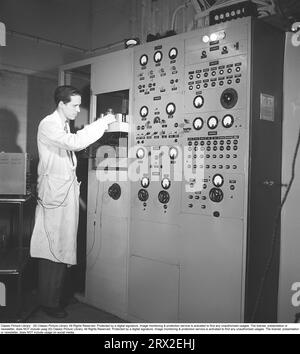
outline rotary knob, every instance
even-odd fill
[[[170,196],[168,192],[164,191],[160,191],[158,195],[158,199],[160,203],[165,204],[167,204],[169,202],[170,198]]]
[[[238,94],[236,90],[232,88],[228,88],[222,93],[220,101],[221,101],[221,104],[224,108],[229,109],[233,108],[236,104],[238,99]]]
[[[140,201],[144,202],[148,200],[149,196],[148,191],[144,189],[140,189],[138,193],[138,197]]]
[[[209,196],[212,201],[218,203],[222,201],[224,196],[223,191],[219,188],[212,188],[209,193]]]

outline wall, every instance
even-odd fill
[[[172,29],[172,18],[175,9],[184,4],[186,0],[118,0],[104,1],[92,0],[92,50],[98,49],[97,53],[106,47],[110,49],[110,46],[122,41],[127,38],[136,37],[140,38],[141,42],[145,44],[148,34],[163,34]],[[192,26],[195,12],[192,6],[188,8],[180,9],[177,13],[175,24],[177,33],[184,32]],[[121,43],[117,49],[123,49]]]
[[[299,214],[300,196],[300,171],[299,154],[295,166],[295,177],[294,182],[282,211],[281,230],[281,253],[280,274],[279,297],[278,322],[293,322],[295,318],[295,314],[300,312],[300,222]],[[293,47],[291,43],[291,34],[287,34],[285,60],[284,105],[283,128],[283,155],[282,180],[284,184],[288,183],[291,177],[293,157],[300,128],[300,69],[299,65],[300,61],[300,47]],[[299,283],[296,288],[292,290],[293,283]],[[292,296],[294,295],[296,303],[292,304]],[[298,288],[298,296],[296,291]],[[286,188],[282,190],[285,192]]]
[[[91,31],[90,14],[91,9],[89,0],[84,1],[80,0],[30,0],[22,1],[16,0],[0,0],[0,21],[5,23],[7,31],[7,47],[0,47],[0,67],[14,71],[20,71],[37,74],[48,72],[53,76],[57,76],[57,67],[65,63],[81,59],[86,57],[86,52],[90,47],[90,35]],[[52,44],[49,41],[61,43],[61,46]],[[33,38],[39,36],[40,40]],[[29,36],[33,36],[32,40]]]

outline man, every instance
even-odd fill
[[[111,123],[115,121],[115,117],[110,114],[90,124],[75,134],[71,134],[69,128],[69,121],[74,120],[80,111],[81,95],[77,89],[71,86],[60,86],[55,90],[54,97],[56,108],[54,113],[45,117],[39,124],[37,138],[39,155],[38,176],[38,204],[36,210],[36,218],[30,246],[31,257],[39,258],[39,299],[43,310],[52,317],[62,318],[67,315],[60,303],[65,275],[67,267],[76,264],[76,244],[79,210],[79,184],[76,177],[76,167],[77,161],[74,152],[85,148],[100,138]]]

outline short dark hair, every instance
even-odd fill
[[[56,108],[61,100],[64,104],[70,102],[71,100],[71,96],[73,96],[77,95],[81,96],[81,91],[76,88],[70,85],[63,85],[57,87],[54,93],[54,99],[56,106]]]

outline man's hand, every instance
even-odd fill
[[[106,120],[105,121],[108,125],[114,122],[116,122],[116,120],[115,115],[111,114],[109,114],[105,115],[102,119]]]

